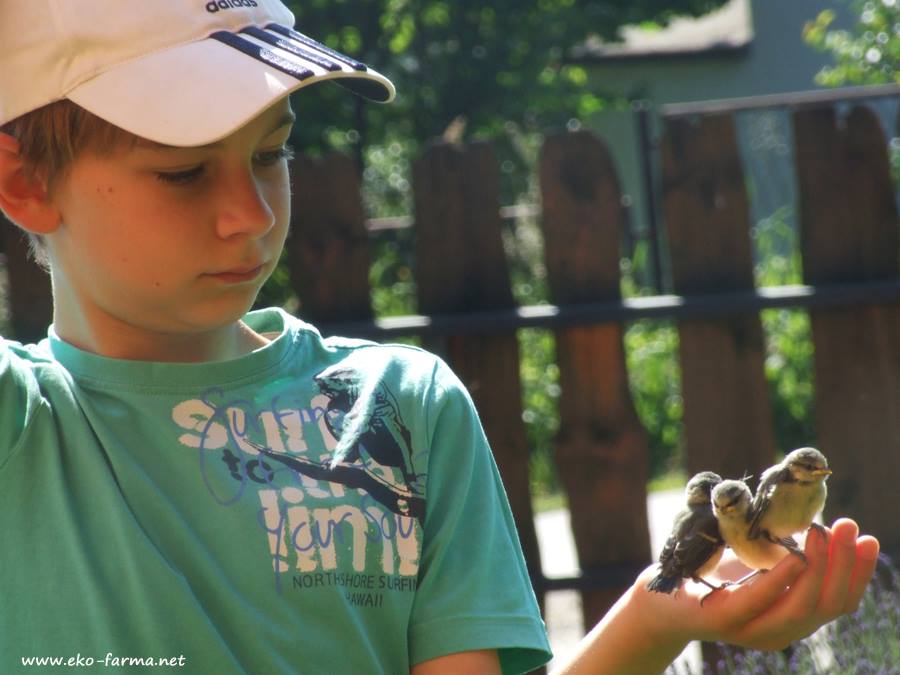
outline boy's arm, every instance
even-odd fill
[[[440,659],[482,659],[488,653],[495,667],[497,658],[505,672],[529,672],[551,658],[549,646],[502,483],[474,405],[461,382],[442,361],[435,361],[425,411],[427,423],[427,507],[424,519],[418,583],[409,625],[410,663],[440,670],[415,672],[492,673],[481,665],[468,667]]]
[[[411,670],[411,675],[456,675],[463,673],[470,675],[501,675],[501,668],[496,650],[479,650],[452,654],[422,662],[414,666]]]
[[[638,674],[661,673],[691,640],[720,641],[756,649],[777,650],[809,635],[822,625],[857,608],[877,562],[879,547],[877,540],[867,536],[857,538],[858,528],[852,520],[842,519],[835,523],[826,540],[813,529],[808,534],[805,550],[808,566],[796,556],[789,556],[767,573],[759,575],[750,582],[713,593],[701,608],[699,598],[709,590],[690,582],[674,596],[646,591],[646,584],[656,570],[649,567],[583,641],[578,651],[555,675],[592,674]]]

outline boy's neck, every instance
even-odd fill
[[[229,360],[245,355],[268,344],[269,340],[257,333],[241,320],[208,332],[180,334],[150,332],[121,323],[107,327],[103,330],[93,330],[85,324],[66,322],[57,312],[54,316],[54,329],[61,339],[85,351],[112,358],[131,360],[182,363],[194,363]]]

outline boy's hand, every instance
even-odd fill
[[[758,575],[742,585],[727,587],[710,595],[701,606],[699,601],[710,589],[690,581],[674,597],[647,592],[641,594],[652,633],[667,641],[679,636],[685,641],[695,639],[719,641],[760,650],[778,650],[813,633],[821,626],[842,615],[856,610],[877,563],[879,542],[871,536],[859,537],[856,522],[840,518],[824,535],[813,529],[808,532],[805,547],[808,564],[797,556],[789,555],[770,571]],[[651,568],[636,582],[643,588],[655,570]]]

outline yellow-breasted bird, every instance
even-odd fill
[[[722,538],[742,563],[755,571],[770,569],[789,553],[788,549],[763,537],[750,537],[750,527],[753,514],[752,510],[753,498],[751,490],[743,480],[724,480],[713,489],[711,496],[713,511],[718,523]],[[737,581],[741,583],[757,572],[755,572]]]
[[[792,535],[799,532],[804,532],[811,526],[820,527],[812,522],[814,517],[823,509],[827,495],[826,479],[832,473],[823,454],[814,448],[806,447],[794,450],[787,455],[782,462],[767,469],[761,476],[759,485],[753,501],[749,535],[751,539],[762,538],[782,546],[791,552],[804,557]]]
[[[690,479],[685,489],[686,507],[676,515],[671,533],[659,557],[660,572],[646,585],[649,590],[664,593],[672,593],[680,588],[684,579],[690,578],[713,588],[717,587],[703,579],[703,575],[715,568],[721,558],[724,545],[715,516],[713,515],[710,497],[713,488],[723,481],[719,475],[709,471],[699,473]]]

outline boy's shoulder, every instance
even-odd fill
[[[322,339],[323,347],[334,355],[332,365],[319,376],[350,371],[361,372],[366,380],[378,380],[397,385],[400,389],[437,387],[442,390],[450,386],[449,382],[455,378],[450,369],[439,356],[420,347],[401,343],[381,343],[370,340],[337,336],[330,336]]]
[[[443,364],[439,356],[418,346],[403,343],[391,342],[379,342],[367,339],[342,336],[330,336],[322,338],[322,344],[327,349],[348,355],[357,354],[377,360],[389,360],[415,365],[419,364],[433,368]]]
[[[352,372],[361,374],[368,380],[376,378],[409,384],[414,382],[433,383],[442,388],[455,385],[456,377],[441,357],[416,345],[394,342],[379,342],[369,339],[336,335],[323,336],[318,328],[290,314],[282,313],[286,328],[294,334],[294,341],[303,342],[308,357],[309,351],[318,352],[313,358],[324,366],[323,374]]]
[[[268,313],[269,322],[277,314],[278,320],[282,321],[285,328],[294,334],[294,340],[310,340],[315,343],[323,350],[339,357],[368,357],[374,361],[391,360],[413,364],[429,364],[433,367],[444,365],[443,360],[434,353],[415,345],[397,342],[379,342],[371,339],[339,335],[324,335],[318,327],[280,309],[261,310]],[[257,330],[265,329],[265,324],[252,326]]]
[[[0,372],[6,378],[13,378],[18,379],[34,377],[35,371],[49,368],[53,370],[57,365],[49,348],[47,340],[36,343],[23,343],[0,337]]]

